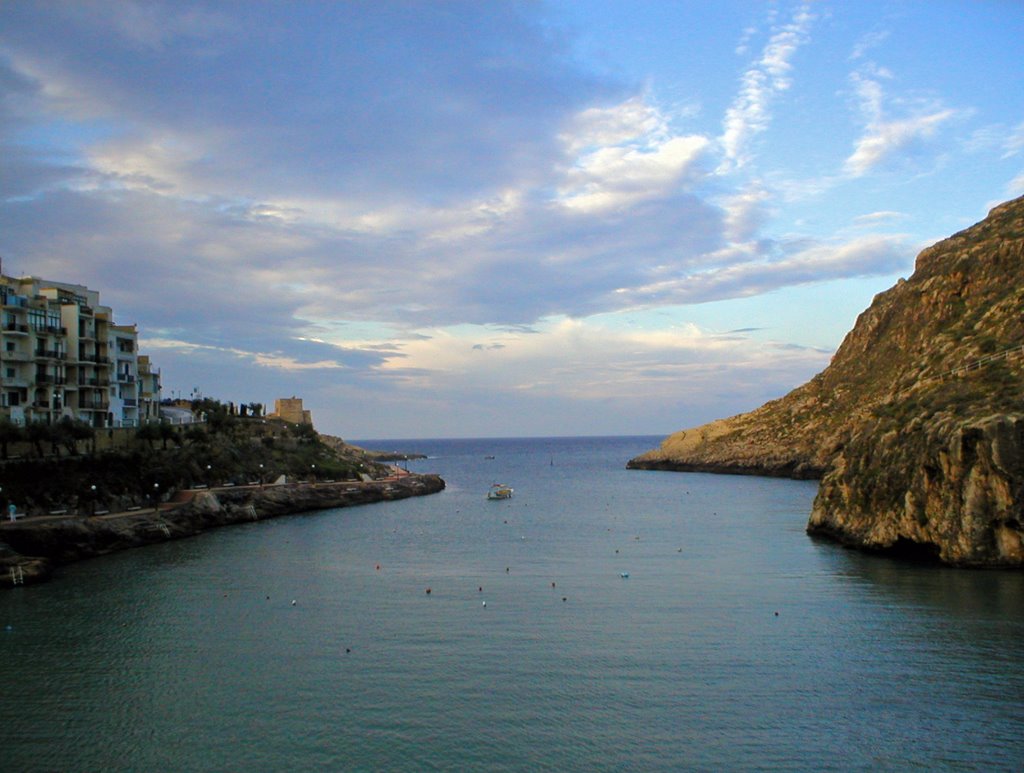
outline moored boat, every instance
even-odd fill
[[[487,499],[492,500],[510,499],[513,494],[513,490],[509,485],[494,483],[491,487],[487,494]]]

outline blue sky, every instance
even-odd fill
[[[302,395],[320,430],[350,438],[664,433],[759,406],[821,371],[871,297],[911,273],[919,249],[984,217],[993,204],[1024,194],[1024,6],[1016,2],[437,2],[433,3],[51,2],[13,0],[0,5],[0,250],[5,271],[81,283],[99,290],[121,323],[139,323],[143,348],[162,369],[165,391],[268,403],[278,396]]]

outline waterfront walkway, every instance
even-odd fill
[[[135,506],[122,511],[113,512],[100,509],[93,512],[70,509],[38,514],[18,513],[13,521],[6,513],[0,523],[0,531],[11,524],[28,522],[37,523],[82,518],[109,520],[138,515],[142,513],[171,511],[193,500],[197,494],[207,492],[285,488],[295,488],[305,486],[311,486],[315,488],[361,488],[368,485],[384,484],[397,482],[413,474],[394,465],[390,476],[367,480],[321,480],[265,483],[253,482],[246,484],[227,484],[197,487],[177,490],[167,501],[160,502],[155,506]]]

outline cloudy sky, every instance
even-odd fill
[[[758,406],[820,371],[872,296],[910,273],[919,249],[982,218],[992,205],[1024,193],[1024,5],[1016,1],[700,2],[190,2],[5,0],[0,6],[0,248],[4,272],[77,282],[99,290],[120,323],[138,323],[143,347],[162,370],[165,393],[201,393],[238,402],[302,396],[320,431],[356,438],[666,433]]]

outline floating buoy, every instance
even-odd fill
[[[629,578],[629,576],[630,576],[628,572],[621,572],[620,575],[620,577],[624,579]]]
[[[378,570],[379,571],[381,567],[379,563],[377,564],[376,565],[376,570]]]
[[[556,586],[556,584],[553,580],[550,587],[555,588]]]
[[[507,574],[509,571],[509,567],[506,567],[506,570],[505,570]]]
[[[351,649],[350,648],[346,648],[345,651],[346,653],[350,653],[351,651]]]
[[[479,586],[478,588],[478,592],[482,592],[482,586]]]
[[[564,597],[563,595],[562,600],[564,602],[568,601],[567,600],[567,597]]]
[[[297,601],[293,599],[291,602],[291,605],[294,606],[297,604]]]
[[[779,612],[777,611],[775,611],[774,614],[775,617],[777,617],[779,616]]]
[[[427,595],[431,594],[431,588],[428,587],[425,592]]]
[[[487,602],[485,601],[483,601],[482,604],[483,607],[485,607],[487,606]]]

